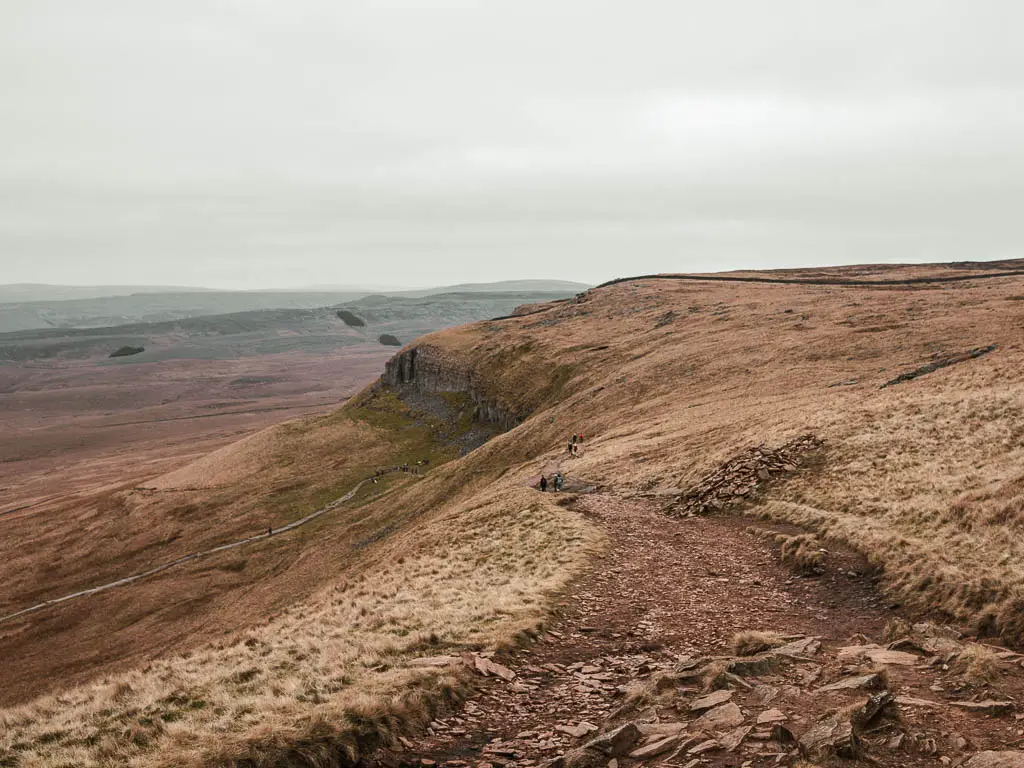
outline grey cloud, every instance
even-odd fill
[[[395,1],[145,0],[7,0],[0,16],[0,281],[185,282],[246,286],[336,282],[417,283],[532,275],[595,280],[635,272],[896,260],[994,258],[1020,255],[1024,231],[1017,212],[1024,201],[1024,58],[1015,38],[1024,10],[1011,0],[854,2],[508,1]]]

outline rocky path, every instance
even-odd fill
[[[1013,714],[1013,699],[1024,691],[1017,654],[1001,654],[997,686],[965,686],[951,667],[959,641],[912,635],[894,652],[885,648],[884,629],[895,614],[875,591],[863,564],[853,555],[829,552],[829,567],[818,577],[800,577],[781,564],[770,544],[747,530],[751,521],[727,517],[668,518],[654,502],[592,496],[580,498],[580,511],[606,529],[611,549],[560,605],[561,615],[535,644],[500,659],[477,692],[457,715],[431,725],[426,734],[381,757],[394,765],[499,767],[553,765],[621,768],[648,763],[684,767],[796,765],[802,757],[846,755],[881,766],[986,765],[975,753],[984,748],[1010,749],[1024,734]],[[729,646],[735,634],[750,630],[776,631],[775,644],[804,637],[781,649],[738,657]],[[995,703],[970,706],[973,698]]]

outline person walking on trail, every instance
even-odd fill
[[[539,488],[541,492],[546,492],[548,484],[547,479],[543,474],[540,479]]]
[[[562,474],[559,471],[555,476],[554,480],[555,490],[557,491],[561,491],[563,487],[563,483],[564,479]]]

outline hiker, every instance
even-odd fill
[[[547,479],[543,474],[540,479],[539,488],[541,492],[546,492],[548,485]]]
[[[273,532],[272,530],[272,526],[268,526],[268,536],[272,536]]]
[[[578,444],[577,443],[577,439],[578,437],[576,433],[572,434],[571,443],[574,445]]]
[[[573,452],[574,446],[573,442],[570,441],[567,445],[567,450],[571,455]]]
[[[562,474],[559,471],[555,476],[555,491],[561,491],[563,487],[564,479]]]

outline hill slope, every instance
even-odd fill
[[[986,277],[957,282],[884,285],[774,284],[662,279],[628,281],[590,291],[575,301],[534,306],[531,313],[442,331],[405,348],[390,362],[381,383],[330,417],[292,422],[136,489],[114,489],[38,520],[16,517],[5,539],[0,577],[15,588],[0,612],[81,588],[101,569],[111,576],[307,514],[381,468],[431,457],[422,474],[395,473],[297,537],[268,540],[236,554],[0,625],[0,659],[20,707],[2,711],[0,747],[46,764],[103,760],[148,764],[343,765],[435,716],[440,703],[459,700],[468,673],[444,666],[421,666],[415,659],[491,649],[545,620],[562,590],[618,547],[596,513],[564,507],[571,498],[530,490],[539,472],[563,466],[574,490],[599,487],[622,503],[641,498],[665,515],[742,513],[806,527],[831,542],[825,563],[847,545],[875,564],[882,589],[906,606],[906,617],[959,622],[965,630],[1021,643],[1024,577],[1019,539],[1024,481],[1024,386],[1021,382],[1024,276]],[[913,279],[950,273],[949,267],[881,267],[771,275],[788,279]],[[73,526],[90,530],[90,545],[60,570],[48,567],[75,541]],[[29,695],[57,674],[82,686],[58,698]],[[702,653],[720,653],[724,640],[712,624],[697,632]],[[883,765],[928,765],[926,754],[884,756]],[[1005,744],[1005,736],[973,720],[981,744]],[[885,615],[861,603],[865,631],[876,632]],[[582,456],[566,456],[567,435],[584,433]],[[479,422],[493,425],[494,438],[467,437]],[[681,574],[705,553],[688,550]],[[847,639],[833,636],[829,654]],[[666,616],[653,613],[645,631]]]

